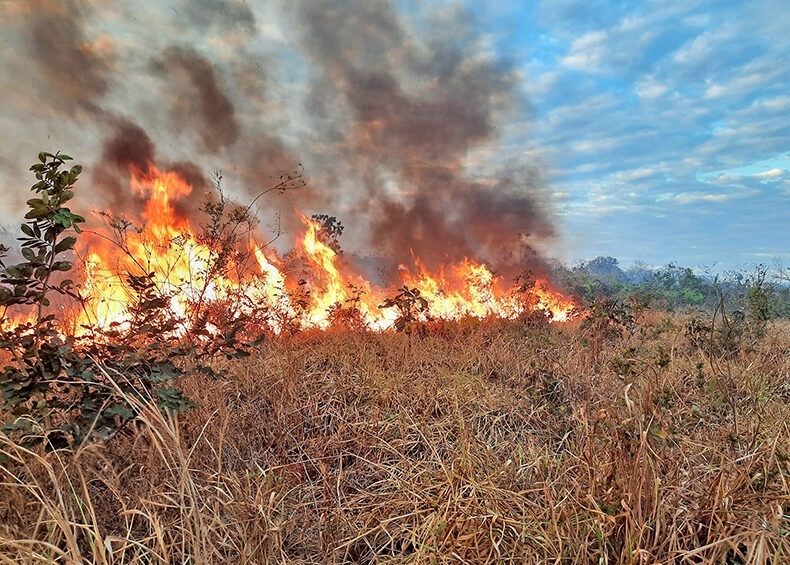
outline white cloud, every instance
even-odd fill
[[[707,184],[713,184],[723,186],[734,186],[742,184],[746,177],[740,174],[731,174],[726,173],[704,179]]]
[[[715,82],[709,79],[707,82],[708,86],[705,91],[703,97],[707,99],[713,99],[728,96],[736,98],[744,98],[751,93],[762,89],[777,79],[776,74],[783,71],[775,68],[767,69],[758,68],[771,65],[766,61],[753,61],[748,65],[733,69],[725,74]],[[785,109],[787,102],[781,99],[786,97],[777,97],[768,101],[758,100],[754,102],[767,107],[779,105],[777,109]]]
[[[783,181],[786,173],[784,169],[778,168],[757,172],[753,172],[749,166],[740,168],[701,175],[698,178],[702,183],[725,187],[746,189],[751,192],[758,186],[755,182],[763,185]],[[753,188],[747,189],[750,185]]]
[[[676,194],[671,198],[679,204],[686,205],[700,202],[713,203],[724,203],[733,200],[742,199],[750,196],[749,194],[727,193],[697,193],[690,192]]]
[[[644,167],[640,168],[622,171],[619,171],[611,175],[612,180],[627,183],[646,179],[659,174],[659,171],[651,167]]]
[[[727,95],[729,91],[726,87],[719,84],[712,84],[705,90],[704,97],[710,99],[719,98]]]
[[[574,40],[571,46],[570,51],[562,60],[562,64],[567,67],[572,69],[589,71],[597,69],[605,59],[606,53],[606,48],[609,37],[605,31],[594,31],[585,34]]]
[[[609,151],[619,145],[619,140],[616,138],[602,138],[600,139],[584,139],[572,142],[570,146],[573,151],[577,153],[595,153],[600,154]]]
[[[790,96],[785,95],[781,95],[770,98],[758,100],[757,103],[768,110],[778,112],[790,109]]]
[[[686,65],[695,65],[705,61],[714,53],[714,38],[711,32],[704,32],[685,44],[675,52],[672,58],[674,62]]]
[[[526,94],[531,98],[542,98],[551,94],[551,91],[555,88],[560,75],[559,71],[553,70],[540,72],[532,74],[527,71],[527,77],[524,83],[523,88]]]
[[[669,88],[666,83],[658,80],[653,76],[649,76],[636,83],[635,90],[639,97],[645,99],[655,99],[660,97],[667,92]]]
[[[595,173],[606,170],[608,168],[608,164],[602,160],[597,160],[595,161],[586,163],[576,166],[571,172],[579,174],[584,174]]]
[[[784,176],[785,172],[783,169],[778,168],[774,168],[770,170],[752,175],[756,178],[767,182],[774,181],[778,180]]]

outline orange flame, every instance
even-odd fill
[[[211,320],[198,318],[202,305],[225,301],[239,305],[234,315],[243,315],[245,308],[263,308],[272,314],[266,319],[270,328],[279,332],[286,320],[295,321],[302,328],[328,328],[333,324],[332,312],[343,308],[354,309],[368,327],[380,330],[388,329],[400,314],[396,309],[380,307],[393,291],[372,284],[322,240],[322,226],[304,216],[305,231],[291,257],[296,257],[303,268],[295,278],[284,259],[250,240],[246,255],[252,259],[251,264],[244,264],[245,253],[234,253],[212,247],[207,240],[196,235],[188,219],[179,216],[173,203],[190,195],[193,188],[178,175],[151,167],[146,171],[133,171],[132,190],[146,199],[141,228],[133,229],[127,224],[115,224],[114,229],[98,237],[83,237],[81,294],[85,297],[84,310],[76,316],[75,333],[81,333],[87,325],[106,329],[130,325],[135,300],[140,301],[145,292],[131,292],[130,274],[139,285],[154,284],[159,297],[164,297],[177,326],[176,335],[187,333],[198,327],[211,331]],[[574,303],[540,280],[525,290],[510,288],[484,264],[466,258],[456,264],[446,265],[436,273],[429,272],[415,256],[412,267],[400,266],[398,274],[402,285],[415,290],[427,301],[427,308],[419,314],[426,319],[456,319],[466,316],[515,318],[526,311],[539,310],[547,312],[555,322],[567,320]]]

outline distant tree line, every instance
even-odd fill
[[[625,269],[621,268],[616,258],[600,256],[572,267],[556,262],[552,267],[553,280],[568,292],[589,303],[601,297],[618,298],[643,307],[674,311],[687,309],[711,310],[722,303],[730,312],[740,312],[756,319],[790,318],[790,269],[777,268],[770,269],[764,265],[756,265],[751,272],[736,271],[715,275],[680,266],[674,263],[658,268],[639,262]]]

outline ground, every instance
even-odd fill
[[[547,324],[543,319],[513,321],[491,320],[436,323],[412,334],[351,331],[310,332],[267,338],[251,358],[214,363],[219,380],[196,372],[180,384],[199,407],[176,417],[164,417],[147,405],[137,426],[107,443],[68,453],[27,452],[7,441],[3,449],[13,459],[3,467],[0,494],[0,550],[7,562],[130,563],[782,563],[790,560],[790,485],[790,325],[776,321],[764,333],[747,327],[735,336],[709,329],[709,314],[642,312],[631,327],[624,318]]]

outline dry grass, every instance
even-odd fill
[[[226,378],[216,382],[197,375],[183,382],[184,390],[201,406],[175,421],[147,407],[135,433],[73,453],[33,454],[6,440],[1,449],[13,460],[0,469],[0,563],[723,563],[790,563],[790,429],[790,326],[776,324],[765,339],[732,355],[712,357],[684,336],[684,318],[652,313],[632,335],[601,337],[572,323],[532,327],[514,322],[470,321],[435,327],[427,337],[340,332],[310,333],[265,342],[255,358],[215,366]]]

